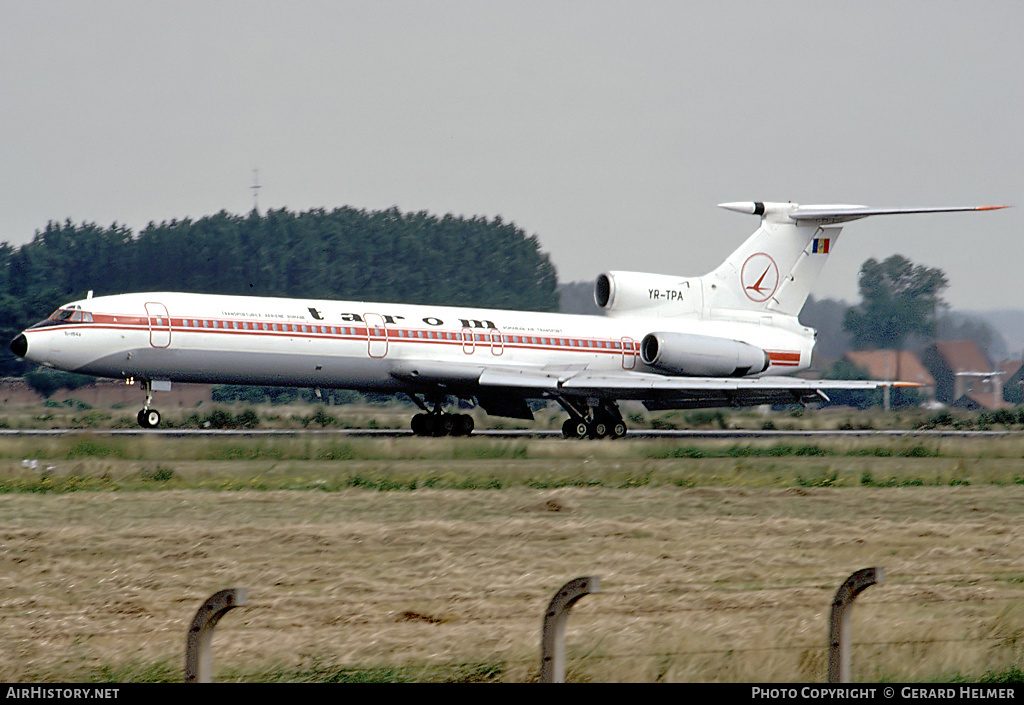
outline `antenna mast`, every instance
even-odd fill
[[[253,209],[258,215],[258,193],[261,186],[259,183],[258,178],[259,173],[258,169],[253,169],[253,184],[250,188],[253,192]]]

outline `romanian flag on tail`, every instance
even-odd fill
[[[812,254],[828,254],[830,247],[830,238],[814,238],[812,244]]]

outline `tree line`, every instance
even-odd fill
[[[51,222],[28,243],[19,247],[0,242],[0,335],[8,340],[64,303],[87,296],[140,291],[171,291],[376,301],[553,311],[558,309],[557,273],[547,254],[541,252],[538,239],[499,217],[436,216],[426,212],[404,213],[395,208],[374,212],[347,207],[330,210],[316,209],[297,213],[284,209],[238,215],[222,212],[202,218],[153,223],[137,234],[117,222],[106,228],[92,223]],[[0,375],[22,375],[29,367],[4,349]]]

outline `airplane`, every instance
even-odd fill
[[[801,205],[790,203],[742,202],[719,204],[722,208],[760,217],[760,227],[716,269],[698,278],[612,270],[596,277],[594,296],[605,317],[461,307],[158,292],[92,296],[66,304],[16,337],[9,346],[14,354],[48,368],[139,382],[147,398],[136,419],[144,429],[158,426],[162,417],[152,405],[154,391],[169,390],[173,382],[305,387],[405,394],[422,410],[412,418],[411,429],[418,436],[470,435],[475,427],[472,416],[443,411],[449,397],[473,401],[489,415],[533,420],[530,400],[556,401],[568,414],[562,435],[577,438],[619,438],[628,433],[618,402],[635,399],[651,410],[802,403],[825,399],[827,389],[872,389],[901,383],[865,380],[812,380],[787,376],[808,369],[817,332],[799,323],[798,314],[846,222],[874,215],[995,210],[1005,206],[876,209],[852,205]]]

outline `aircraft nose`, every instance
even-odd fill
[[[23,358],[26,356],[28,347],[26,335],[20,334],[14,338],[10,344],[10,350],[17,356]]]

